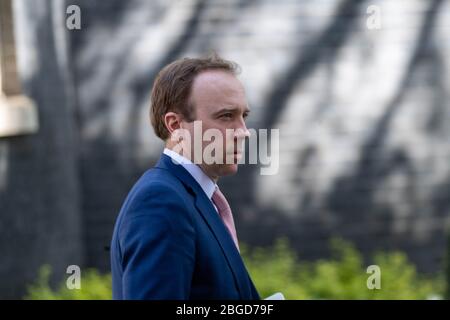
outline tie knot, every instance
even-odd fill
[[[219,212],[229,209],[229,205],[225,197],[218,187],[216,186],[215,192],[213,193],[212,198],[212,199],[214,203],[217,207],[219,211]]]

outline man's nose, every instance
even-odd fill
[[[246,139],[244,138],[250,137],[250,133],[246,126],[245,122],[242,121],[239,126],[239,127],[235,129],[235,138],[239,140]]]

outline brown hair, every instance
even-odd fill
[[[223,70],[231,73],[235,75],[239,72],[239,66],[234,62],[223,59],[216,54],[214,54],[206,58],[185,58],[177,60],[164,67],[157,75],[154,82],[151,94],[151,101],[150,116],[152,125],[156,135],[164,141],[169,137],[169,132],[166,128],[164,118],[165,114],[171,111],[179,113],[189,122],[194,121],[195,117],[195,112],[194,107],[189,100],[193,82],[196,76],[200,73],[207,70]]]

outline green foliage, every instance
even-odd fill
[[[282,292],[287,299],[414,299],[441,298],[445,290],[444,275],[430,279],[418,274],[413,264],[409,262],[405,254],[399,252],[385,253],[378,253],[373,256],[373,264],[379,266],[381,273],[381,289],[368,289],[367,285],[368,279],[372,274],[367,272],[367,268],[359,252],[349,243],[339,239],[334,239],[331,243],[332,258],[319,260],[314,262],[300,262],[286,240],[280,239],[274,246],[267,248],[257,248],[250,250],[245,246],[241,246],[241,253],[262,299],[276,292]],[[64,280],[55,291],[49,285],[49,278],[51,271],[49,266],[42,266],[37,282],[29,287],[26,299],[111,299],[111,275],[102,275],[93,269],[82,271],[81,290],[68,290]]]
[[[446,235],[447,239],[447,244],[445,258],[444,267],[445,271],[445,276],[446,288],[444,296],[445,296],[445,299],[449,300],[450,298],[450,229],[447,229]]]
[[[66,285],[66,281],[61,282],[57,290],[52,290],[49,284],[49,279],[51,272],[50,266],[44,264],[39,271],[38,279],[35,284],[29,286],[25,299],[36,300],[106,300],[112,298],[111,275],[109,274],[103,275],[94,269],[83,270],[81,274],[81,289],[68,289]]]
[[[333,258],[329,260],[322,259],[315,262],[298,262],[295,253],[290,249],[286,240],[279,240],[273,247],[264,249],[260,248],[250,251],[243,247],[244,259],[257,288],[263,298],[279,291],[283,292],[287,299],[422,299],[442,297],[443,289],[443,282],[441,278],[428,279],[417,274],[416,270],[413,264],[409,262],[405,254],[399,252],[385,253],[377,253],[373,258],[373,264],[379,266],[381,273],[381,289],[368,289],[367,282],[372,273],[367,273],[367,269],[359,252],[349,243],[339,239],[334,239],[331,244]]]

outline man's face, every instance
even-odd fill
[[[194,106],[195,112],[195,119],[202,122],[202,137],[207,130],[212,129],[216,129],[221,132],[223,151],[221,163],[206,164],[203,158],[201,166],[207,175],[214,179],[237,172],[237,162],[242,156],[242,148],[244,140],[249,134],[245,124],[245,119],[248,115],[249,111],[244,89],[240,81],[231,73],[220,70],[209,70],[199,74],[195,79],[192,86],[190,103]],[[194,122],[188,122],[182,121],[182,127],[188,130],[192,138],[191,146],[193,150],[194,142]],[[202,143],[202,152],[212,141],[201,139]]]

